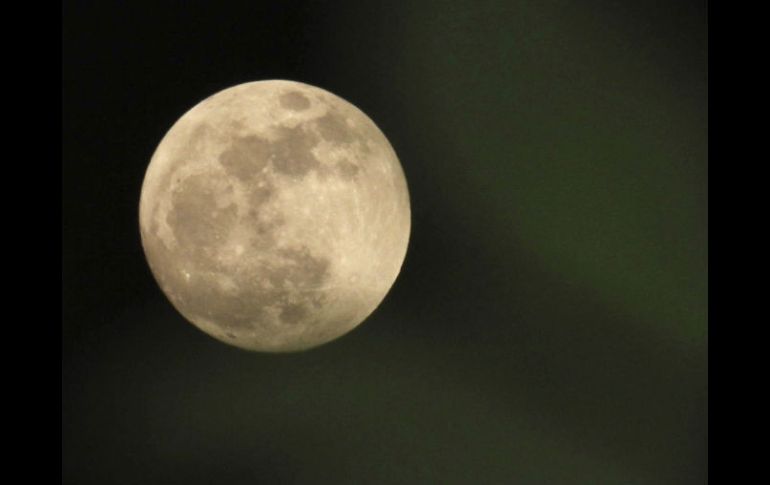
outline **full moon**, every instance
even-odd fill
[[[357,107],[324,89],[293,81],[268,80],[242,84],[220,91],[192,107],[166,133],[153,155],[144,177],[139,206],[139,225],[144,252],[155,279],[174,307],[193,325],[222,342],[252,351],[283,352],[306,350],[340,337],[359,325],[380,305],[399,274],[406,253],[411,227],[410,201],[404,173],[394,150],[379,128]]]

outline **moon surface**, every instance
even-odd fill
[[[399,274],[406,253],[411,225],[409,194],[402,166],[386,137],[364,113],[350,103],[323,89],[294,81],[270,80],[241,84],[216,93],[190,109],[169,130],[156,149],[145,174],[139,206],[139,224],[144,251],[154,277],[175,308],[190,322],[216,339],[247,350],[275,352],[303,351],[338,338],[364,321],[383,300]]]

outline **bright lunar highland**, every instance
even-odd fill
[[[397,278],[406,254],[411,224],[409,195],[404,173],[393,148],[378,127],[354,105],[320,88],[293,81],[271,80],[246,83],[220,91],[191,108],[171,127],[155,151],[144,177],[139,207],[139,222],[143,247],[153,275],[175,308],[199,329],[224,342],[248,350],[278,352],[305,350],[330,341],[355,328],[379,306]]]

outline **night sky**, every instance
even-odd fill
[[[65,2],[63,6],[63,187],[62,484],[701,484],[707,482],[708,398],[708,28],[705,2],[670,1],[463,0],[391,2]],[[326,89],[357,105],[382,129],[399,156],[409,185],[413,220],[409,249],[399,278],[380,307],[355,331],[315,350],[291,354],[253,354],[216,341],[185,321],[162,294],[144,259],[138,228],[138,203],[144,172],[162,136],[185,111],[214,92],[244,82],[275,78],[297,80]]]

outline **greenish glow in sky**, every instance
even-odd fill
[[[420,93],[419,104],[408,108],[413,131],[429,125],[435,132],[430,142],[440,145],[460,165],[433,171],[444,200],[489,247],[506,240],[523,248],[542,268],[578,285],[588,287],[613,308],[638,316],[637,324],[688,347],[704,348],[707,340],[707,143],[705,46],[696,59],[679,59],[681,44],[645,35],[645,23],[664,19],[638,19],[627,13],[583,8],[571,2],[445,2],[407,17],[400,50],[408,76],[399,77]],[[700,47],[701,38],[690,41]]]

